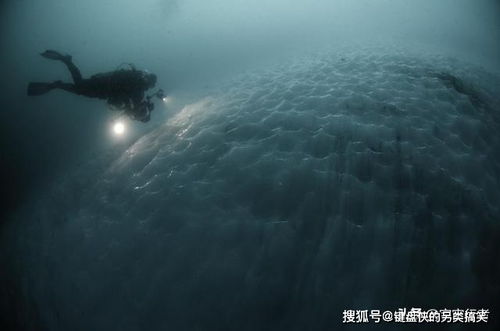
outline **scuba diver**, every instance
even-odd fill
[[[53,50],[47,50],[39,55],[48,59],[60,61],[64,63],[70,72],[74,83],[66,83],[59,80],[50,83],[30,82],[26,93],[30,96],[35,96],[44,94],[54,89],[61,89],[76,94],[94,98],[105,99],[112,110],[124,111],[124,113],[133,119],[145,122],[149,121],[150,117],[150,113],[154,108],[154,104],[150,99],[155,96],[163,100],[164,96],[163,90],[159,89],[156,93],[145,97],[145,91],[153,87],[156,83],[157,78],[156,75],[143,71],[138,70],[130,63],[130,69],[121,69],[110,72],[96,74],[87,79],[82,78],[80,71],[72,61],[71,55],[65,55]]]

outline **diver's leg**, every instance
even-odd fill
[[[56,51],[52,50],[47,50],[39,55],[43,56],[48,59],[57,60],[61,61],[62,62],[66,65],[72,76],[73,80],[76,85],[80,84],[82,80],[82,77],[80,71],[72,61],[72,57],[69,55],[64,55]]]
[[[36,96],[44,94],[54,89],[61,89],[76,94],[81,94],[81,90],[78,85],[63,82],[59,80],[50,83],[34,82],[29,83],[27,93],[30,96]]]
[[[105,99],[100,95],[98,94],[92,86],[90,81],[86,79],[83,79],[80,84],[65,83],[61,81],[57,81],[53,83],[54,88],[58,88],[75,94],[92,98],[96,98]]]
[[[76,85],[77,85],[81,84],[82,80],[82,76],[79,70],[73,62],[72,63],[71,57],[70,57],[62,60],[61,60],[67,67],[70,72],[72,77],[75,84]]]
[[[36,82],[30,82],[28,85],[27,91],[27,95],[30,96],[37,96],[45,94],[49,92],[55,88],[55,87],[54,83]]]
[[[52,87],[55,88],[60,89],[76,94],[81,94],[79,89],[76,84],[66,83],[65,83],[61,81],[57,81],[53,83]]]

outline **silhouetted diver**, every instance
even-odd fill
[[[159,90],[153,95],[144,97],[145,91],[153,87],[156,83],[157,78],[155,74],[137,70],[132,64],[129,69],[122,69],[109,72],[96,74],[87,79],[82,78],[80,71],[72,61],[71,55],[65,55],[53,50],[47,50],[39,55],[48,59],[60,61],[64,63],[70,72],[74,83],[66,83],[59,80],[51,83],[30,82],[26,93],[30,96],[35,96],[44,94],[54,89],[62,89],[72,93],[93,98],[106,99],[109,105],[116,109],[121,110],[134,119],[146,122],[150,120],[150,113],[154,108],[154,103],[150,100],[154,95],[163,99],[163,91]]]

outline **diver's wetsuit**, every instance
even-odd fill
[[[60,81],[56,81],[52,83],[31,83],[28,88],[28,95],[38,95],[43,94],[53,89],[61,89],[76,94],[94,98],[104,99],[115,109],[120,110],[124,110],[126,114],[136,119],[143,121],[149,120],[149,112],[153,109],[154,105],[148,98],[144,98],[145,91],[155,85],[157,76],[134,69],[123,69],[94,75],[87,79],[82,78],[80,71],[72,61],[71,55],[63,55],[55,51],[48,50],[40,55],[47,58],[60,61],[64,63],[70,72],[73,80],[73,84]]]
[[[79,70],[70,59],[63,59],[62,62],[66,65],[72,76],[74,84],[58,81],[53,83],[55,88],[62,89],[76,94],[94,98],[105,99],[111,104],[115,105],[120,102],[130,99],[135,103],[140,103],[144,97],[144,92],[147,88],[144,84],[143,78],[143,73],[137,70],[127,70],[123,69],[111,72],[102,73],[94,75],[87,79],[83,79]]]

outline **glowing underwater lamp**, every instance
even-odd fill
[[[113,131],[115,134],[116,135],[122,135],[125,131],[125,126],[123,122],[121,121],[116,121],[113,125]]]

